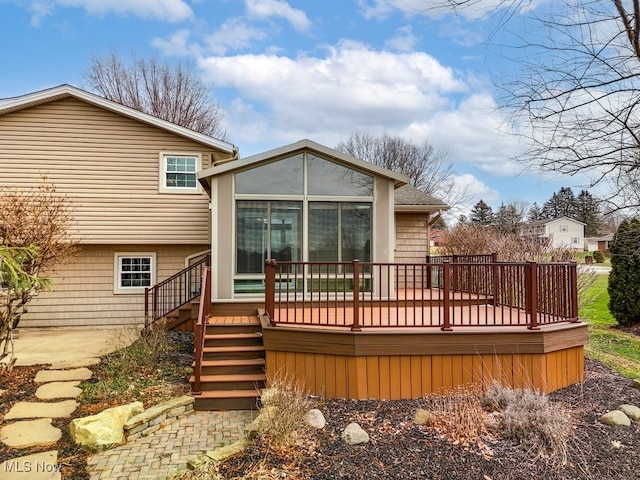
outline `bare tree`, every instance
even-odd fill
[[[511,120],[527,138],[529,147],[521,159],[544,170],[570,175],[585,174],[593,186],[599,184],[610,186],[612,205],[619,209],[640,206],[639,195],[620,195],[639,187],[633,181],[640,165],[640,0],[560,0],[552,2],[533,2],[529,0],[486,2],[482,0],[440,0],[439,6],[445,5],[457,12],[485,13],[499,18],[498,26],[506,36],[511,35],[507,42],[513,53],[512,58],[516,66],[514,79],[499,86],[505,94],[501,102],[511,113]],[[508,51],[507,45],[501,45],[502,52]]]
[[[341,142],[336,146],[337,150],[381,167],[409,176],[409,183],[427,193],[435,196],[443,200],[451,206],[466,200],[466,192],[455,188],[455,176],[452,166],[447,160],[447,152],[436,148],[430,142],[425,140],[422,144],[418,145],[402,137],[386,133],[380,136],[375,136],[365,133],[353,132],[347,140]]]
[[[226,141],[227,135],[223,125],[223,111],[210,96],[208,87],[199,79],[189,64],[179,62],[174,65],[159,62],[156,58],[146,60],[133,55],[130,63],[126,64],[116,54],[93,58],[84,76],[90,87],[105,98],[187,128]]]
[[[69,201],[66,196],[57,193],[54,186],[44,180],[41,185],[35,188],[20,190],[0,190],[0,246],[18,249],[19,255],[13,257],[19,261],[20,270],[28,276],[29,282],[4,282],[5,289],[0,306],[9,329],[16,329],[22,316],[27,311],[27,306],[37,292],[48,285],[44,278],[52,273],[56,266],[70,262],[78,251],[78,241],[72,237],[73,223]]]

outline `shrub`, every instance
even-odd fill
[[[605,256],[602,251],[596,250],[593,255],[593,258],[596,263],[603,263],[605,260]]]
[[[608,291],[610,299],[608,308],[618,324],[624,326],[640,323],[640,220],[634,218],[622,222],[616,232],[610,246],[612,270],[609,276]]]
[[[499,410],[502,436],[516,440],[533,457],[550,457],[564,461],[567,456],[569,442],[573,429],[571,418],[568,410],[557,404],[552,404],[546,395],[526,389],[510,389],[495,383],[486,392],[483,403]]]

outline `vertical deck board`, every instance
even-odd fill
[[[414,355],[410,357],[411,379],[411,398],[417,398],[422,396],[422,376],[420,356]]]
[[[404,355],[400,357],[400,366],[401,370],[400,381],[400,399],[408,399],[412,398],[412,393],[411,389],[412,385],[411,360],[410,356]]]
[[[325,355],[325,378],[324,376],[326,394],[328,398],[332,398],[336,397],[336,360],[334,355]]]
[[[432,357],[426,355],[421,357],[421,383],[422,387],[421,391],[422,395],[427,395],[433,393],[432,384]]]
[[[396,355],[389,356],[390,384],[390,391],[391,395],[390,400],[396,400],[401,399],[401,376],[400,357]]]
[[[379,367],[379,356],[367,356],[366,359],[367,381],[367,392],[370,398],[379,398],[380,396],[382,378],[381,373]]]
[[[389,356],[378,356],[379,367],[380,377],[379,375],[380,389],[380,398],[390,400],[391,398],[391,378],[390,361]]]

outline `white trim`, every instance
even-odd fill
[[[179,194],[202,194],[203,190],[201,185],[197,178],[197,172],[201,170],[202,162],[201,154],[196,152],[185,152],[161,151],[159,154],[159,176],[158,180],[160,193]],[[166,185],[167,165],[167,157],[172,157],[195,158],[196,162],[194,172],[188,172],[194,174],[195,183],[195,187],[171,187]]]
[[[156,284],[156,273],[157,269],[156,252],[114,252],[114,294],[139,294],[144,293],[146,287],[121,287],[121,267],[120,258],[150,258],[151,260],[150,283],[149,288]]]

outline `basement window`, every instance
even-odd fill
[[[129,293],[133,294],[144,293],[144,289],[152,287],[155,282],[155,264],[156,262],[155,253],[116,253],[114,269],[115,273],[114,286],[114,293]]]

